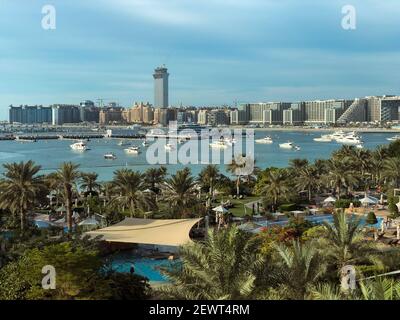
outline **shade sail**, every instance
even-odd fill
[[[159,220],[149,219],[127,218],[124,221],[109,227],[85,233],[93,237],[102,236],[102,239],[108,242],[132,243],[161,245],[172,246],[181,246],[191,241],[189,234],[192,227],[202,219],[179,219]]]

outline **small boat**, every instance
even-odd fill
[[[388,138],[385,140],[392,141],[400,140],[400,135],[395,135],[395,136]]]
[[[166,151],[171,151],[175,149],[174,145],[167,143],[164,147]]]
[[[117,158],[115,154],[113,153],[108,153],[104,155],[104,158],[108,160],[115,160]]]
[[[143,148],[144,147],[148,147],[149,145],[149,144],[145,139],[142,143]]]
[[[220,140],[210,143],[210,147],[218,149],[223,149],[228,148],[228,146],[225,142],[224,140]]]
[[[293,142],[287,142],[285,143],[279,144],[279,147],[285,149],[294,149],[296,147]]]
[[[136,146],[134,146],[124,149],[125,151],[126,152],[130,154],[139,154],[140,152],[140,148]]]
[[[362,144],[362,141],[356,136],[349,135],[342,138],[337,139],[336,142],[347,145],[357,145]]]
[[[269,136],[267,136],[261,139],[256,139],[255,142],[261,144],[271,144],[273,143],[273,139]]]
[[[89,150],[89,149],[86,144],[86,143],[82,142],[84,141],[80,141],[70,145],[71,149],[75,150],[76,151],[85,151]]]
[[[357,143],[356,148],[361,149],[363,149],[364,148],[362,144],[358,144]]]
[[[333,140],[331,135],[322,135],[322,136],[318,138],[314,138],[313,140],[317,142],[331,142]]]
[[[302,149],[300,147],[296,145],[294,148],[296,151],[300,151]]]
[[[131,144],[129,142],[122,140],[118,143],[118,146],[128,146]]]

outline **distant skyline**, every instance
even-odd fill
[[[397,40],[400,28],[400,2],[396,0],[352,0],[351,4],[357,9],[357,29],[349,31],[341,28],[342,7],[350,1],[279,0],[167,0],[84,0],[60,0],[46,1],[0,0],[0,120],[8,119],[8,105],[68,103],[78,104],[81,100],[104,98],[128,107],[135,101],[153,101],[153,72],[155,67],[165,64],[170,72],[170,105],[231,105],[235,102],[288,101],[339,98],[352,98],[370,95],[398,94],[400,85],[400,44]],[[46,31],[41,28],[42,5],[53,4],[57,11],[57,30]]]

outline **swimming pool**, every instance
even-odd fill
[[[164,259],[139,258],[135,258],[132,254],[122,253],[113,258],[112,267],[115,271],[123,273],[129,273],[132,265],[134,266],[135,274],[140,275],[147,278],[152,282],[169,282],[168,278],[160,272],[160,267],[167,268],[171,268],[176,266],[180,263],[179,260],[171,261]]]
[[[325,221],[329,223],[333,223],[333,215],[329,214],[330,215],[313,216],[309,216],[305,217],[305,220],[309,221],[315,224],[321,224]],[[279,225],[282,226],[286,225],[288,222],[288,220],[285,220],[281,221],[276,221],[272,222],[264,221],[258,222],[256,223],[262,226],[262,227],[273,226]],[[368,225],[368,226],[376,228],[380,228],[382,223],[383,219],[382,217],[377,217],[377,223],[373,225]],[[360,222],[361,226],[363,226],[367,225],[366,221],[366,217],[362,217]]]

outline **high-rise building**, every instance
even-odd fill
[[[123,122],[123,118],[122,116],[123,112],[123,108],[119,107],[110,107],[101,110],[99,116],[99,124],[101,125],[105,125],[113,123],[119,123]]]
[[[335,123],[340,117],[354,101],[352,100],[319,100],[315,101],[308,101],[304,103],[305,123],[311,123],[324,124]]]
[[[58,105],[53,105],[51,106],[52,112],[52,124],[55,125],[62,125],[68,123],[78,123],[81,121],[80,108],[80,107],[76,105],[56,104]]]
[[[169,103],[168,96],[168,80],[169,76],[168,69],[164,66],[155,69],[155,71],[153,75],[154,79],[154,107],[157,108],[167,108]]]
[[[399,115],[400,109],[400,96],[385,96],[377,97],[367,97],[368,103],[368,121],[376,122],[380,122],[397,121],[400,119]]]
[[[212,126],[229,125],[230,121],[230,116],[228,115],[228,111],[215,109],[217,110],[211,110],[207,115],[207,124],[211,125]]]
[[[208,110],[204,109],[205,110],[199,110],[198,115],[198,124],[205,125],[208,123]]]
[[[11,105],[9,108],[9,122],[12,123],[35,124],[38,123],[52,123],[52,112],[50,107],[36,106],[26,106],[28,105],[16,107]]]
[[[291,105],[289,109],[287,109],[283,110],[283,124],[296,125],[302,124],[304,121],[304,103],[300,102],[298,103],[291,103]]]
[[[269,102],[267,103],[255,103],[249,104],[246,110],[249,114],[249,122],[257,124],[281,124],[283,121],[283,110],[289,109],[292,103],[280,102]]]
[[[83,122],[93,122],[98,123],[99,121],[99,114],[100,110],[99,108],[95,106],[94,102],[90,101],[91,100],[87,100],[80,103],[80,120]]]

